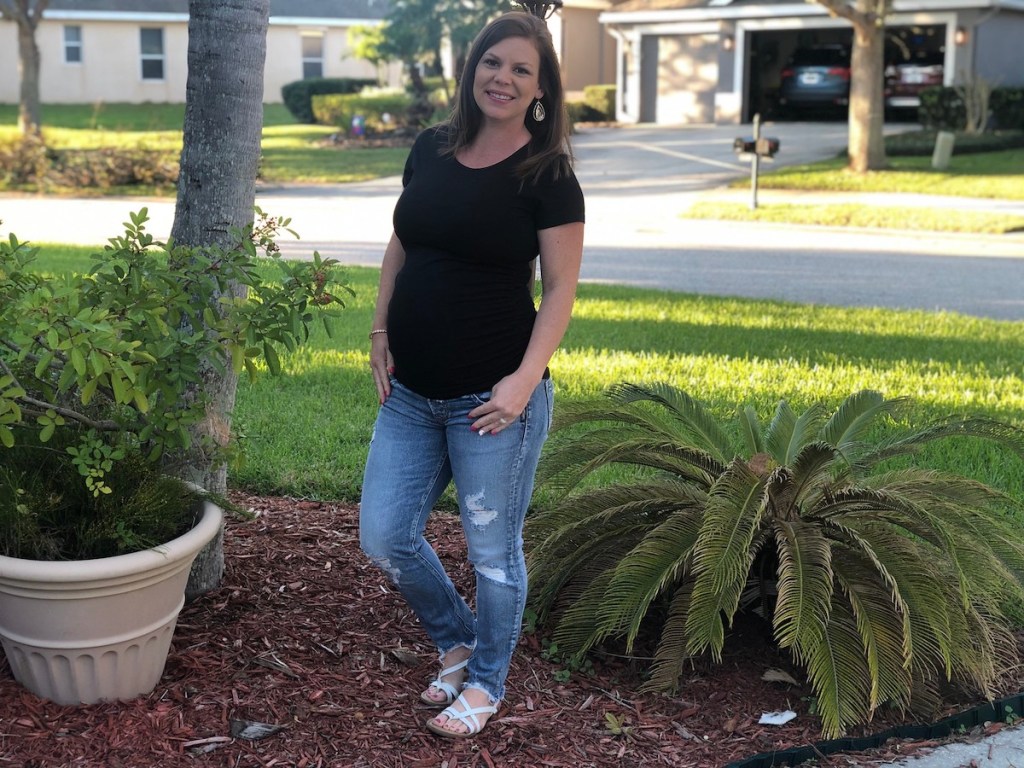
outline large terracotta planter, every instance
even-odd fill
[[[184,603],[184,591],[192,562],[200,550],[218,533],[224,516],[220,508],[206,500],[199,524],[182,536],[162,546],[145,551],[95,560],[46,562],[0,556],[0,639],[15,679],[37,695],[63,705],[88,704],[106,700],[128,700],[152,691],[161,677],[178,615]]]

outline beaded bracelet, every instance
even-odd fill
[[[374,329],[369,332],[368,338],[372,341],[373,336],[377,334],[387,334],[387,329]]]

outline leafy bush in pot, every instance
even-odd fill
[[[88,272],[61,277],[45,276],[31,269],[38,250],[18,241],[14,235],[0,245],[0,452],[30,451],[47,444],[56,445],[75,469],[79,480],[94,497],[113,493],[114,466],[137,457],[166,467],[190,452],[220,453],[226,443],[209,439],[195,444],[192,429],[207,416],[202,384],[209,370],[246,370],[253,376],[261,359],[273,374],[281,370],[276,344],[291,349],[304,341],[317,314],[327,323],[345,303],[339,294],[347,291],[333,262],[314,253],[312,261],[288,263],[279,258],[274,237],[290,223],[258,212],[256,226],[233,232],[234,246],[193,248],[157,242],[145,230],[147,211],[132,213],[123,236],[112,238]],[[279,278],[275,283],[262,276],[261,263],[278,266]]]

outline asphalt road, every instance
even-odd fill
[[[702,196],[719,195],[725,182],[749,175],[749,164],[735,159],[732,140],[750,128],[733,126],[671,128],[638,126],[622,128],[586,128],[574,137],[578,175],[587,198],[587,224],[582,279],[712,295],[753,297],[836,306],[878,306],[946,311],[1007,320],[1024,320],[1024,236],[965,236],[700,221],[680,218],[678,214]],[[378,266],[390,229],[391,211],[401,186],[397,177],[359,184],[322,186],[273,186],[259,189],[256,204],[272,214],[290,216],[301,241],[282,240],[285,255],[300,257],[316,250],[350,264]],[[0,237],[11,231],[24,241],[102,243],[118,232],[129,211],[148,206],[152,218],[150,232],[166,238],[173,218],[173,201],[129,199],[77,200],[5,196],[0,197]],[[779,163],[803,162],[834,156],[846,145],[845,123],[797,124],[767,125],[763,134],[780,138]],[[975,202],[886,196],[890,204],[969,206]],[[749,190],[731,193],[737,205],[749,205]],[[1024,214],[1024,204],[990,204]],[[763,204],[780,193],[761,190],[758,197]]]

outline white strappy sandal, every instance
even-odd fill
[[[451,684],[441,679],[466,667],[469,662],[468,658],[449,667],[442,669],[438,675],[437,679],[430,683],[430,687],[434,687],[445,695],[444,700],[436,700],[429,697],[426,690],[419,695],[422,701],[432,706],[447,706],[452,704],[456,700],[459,695],[459,690]]]
[[[494,715],[497,711],[497,706],[491,705],[471,708],[463,695],[459,695],[454,703],[463,709],[456,709],[454,705],[446,708],[438,716],[444,716],[448,718],[444,726],[435,722],[435,717],[425,722],[427,729],[436,734],[445,738],[458,739],[472,737],[479,733],[489,720],[480,723],[478,715]],[[445,725],[452,720],[456,720],[464,724],[467,728],[467,732],[457,732],[447,729]]]

